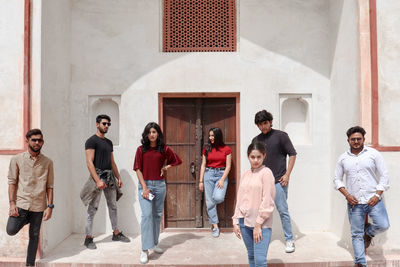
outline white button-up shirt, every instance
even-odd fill
[[[389,175],[382,155],[374,148],[364,146],[363,150],[357,155],[353,154],[350,150],[344,153],[340,156],[336,166],[334,180],[335,188],[338,189],[345,187],[349,193],[357,198],[359,204],[367,204],[369,199],[374,196],[377,190],[385,191],[389,189]],[[346,174],[346,187],[343,181],[343,175]],[[380,176],[378,180],[377,174]]]

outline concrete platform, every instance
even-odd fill
[[[160,245],[165,250],[164,254],[150,253],[148,266],[248,266],[246,250],[243,242],[235,237],[233,233],[221,233],[220,238],[213,238],[209,232],[191,232],[186,230],[181,232],[165,232],[161,234]],[[118,267],[139,266],[140,243],[140,236],[130,236],[132,242],[128,243],[115,242],[111,240],[111,235],[101,235],[95,238],[95,242],[98,248],[97,250],[88,250],[83,245],[84,234],[72,234],[52,251],[39,260],[37,266],[42,267]],[[339,246],[339,238],[330,233],[312,233],[303,236],[296,241],[296,251],[290,254],[284,253],[284,243],[280,240],[273,240],[270,245],[268,256],[268,266],[272,267],[295,266],[353,266],[352,249]],[[372,246],[368,251],[368,266],[380,267],[385,266],[400,266],[400,251],[384,251],[378,246]],[[0,266],[15,267],[24,266],[24,259],[0,259]]]

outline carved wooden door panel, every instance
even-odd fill
[[[179,155],[183,162],[180,166],[172,169],[168,173],[166,181],[167,187],[167,194],[165,206],[165,222],[164,224],[166,228],[194,228],[209,227],[205,206],[204,194],[198,190],[198,184],[200,172],[201,158],[201,150],[208,137],[208,130],[212,127],[219,127],[223,131],[226,144],[230,146],[233,152],[232,159],[235,159],[236,147],[236,137],[235,98],[164,98],[163,109],[163,120],[165,139],[167,144]],[[233,165],[229,175],[229,181],[225,202],[217,206],[221,227],[232,227],[231,218],[233,214],[236,191],[235,163],[233,161]]]

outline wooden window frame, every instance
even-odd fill
[[[228,45],[226,47],[210,46],[201,46],[179,47],[173,47],[170,45],[171,41],[175,39],[175,36],[179,41],[180,33],[173,34],[169,26],[173,20],[171,18],[171,5],[174,0],[163,0],[162,4],[163,12],[162,23],[163,34],[162,41],[163,39],[162,50],[164,52],[170,53],[179,52],[237,52],[237,5],[236,0],[223,0],[228,3],[228,8],[227,12],[229,13],[228,25],[230,25],[225,29],[229,30],[224,35],[228,41]],[[192,28],[191,29],[195,30],[198,24],[203,25],[203,21],[199,22],[193,19],[190,24]],[[194,32],[193,35],[189,34],[189,36],[194,37],[198,36]],[[210,40],[205,41],[218,41],[218,39]]]

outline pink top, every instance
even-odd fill
[[[254,227],[256,223],[260,224],[262,228],[272,228],[275,193],[275,180],[272,171],[268,168],[264,166],[252,171],[250,170],[246,171],[241,177],[239,189],[237,194],[237,198],[235,212],[232,218],[234,225],[238,223],[238,218],[244,218],[244,224],[249,227]]]

